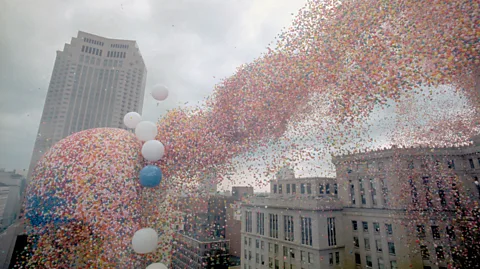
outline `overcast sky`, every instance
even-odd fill
[[[235,68],[258,57],[281,30],[292,22],[293,16],[305,4],[305,0],[121,0],[2,0],[0,7],[0,168],[15,169],[24,169],[28,168],[57,50],[62,50],[65,43],[69,43],[79,30],[106,37],[136,40],[147,65],[148,73],[146,93],[156,83],[166,84],[172,90],[168,100],[158,105],[146,94],[143,111],[145,119],[155,121],[168,109],[179,106],[195,104],[211,93],[214,86],[221,79],[234,73]]]

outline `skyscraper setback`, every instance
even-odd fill
[[[73,37],[70,44],[65,44],[63,51],[57,51],[55,63],[33,152],[29,170],[29,178],[41,156],[55,143],[73,133],[92,128],[104,127],[125,128],[123,124],[123,116],[130,111],[142,112],[147,70],[136,41],[106,38],[79,31],[77,37]]]

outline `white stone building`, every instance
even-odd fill
[[[270,190],[271,195],[267,197],[253,197],[242,203],[242,251],[241,262],[244,269],[270,268],[279,269],[303,269],[334,268],[343,268],[344,252],[344,239],[342,231],[344,224],[342,218],[342,207],[340,201],[337,197],[337,185],[334,178],[295,178],[292,170],[287,169],[278,174],[276,179],[271,182]]]

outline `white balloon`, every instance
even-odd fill
[[[133,249],[136,253],[143,254],[149,253],[153,251],[157,248],[158,242],[158,235],[156,231],[151,228],[144,228],[137,231],[136,231],[132,239],[132,245]]]
[[[151,161],[156,161],[160,160],[163,156],[165,151],[164,145],[159,141],[155,140],[149,140],[142,146],[142,150],[141,151],[142,155],[146,160]]]
[[[146,267],[146,269],[168,269],[167,266],[162,263],[153,263]]]
[[[156,136],[158,132],[157,128],[155,124],[149,121],[143,121],[139,123],[138,123],[135,129],[135,133],[138,139],[142,141],[147,141],[155,139]]]
[[[123,120],[125,125],[129,128],[134,128],[142,121],[142,117],[139,113],[135,112],[130,112],[125,115]]]
[[[162,85],[155,85],[152,90],[152,94],[153,98],[159,101],[161,101],[165,100],[168,96],[169,92],[167,87]]]

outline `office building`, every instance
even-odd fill
[[[344,250],[344,238],[342,230],[344,226],[342,215],[342,206],[338,197],[338,188],[334,178],[295,178],[293,170],[285,168],[277,174],[276,179],[270,182],[270,195],[266,197],[252,197],[242,203],[242,248],[241,265],[243,269],[269,268],[280,269],[296,269],[343,268]]]
[[[26,185],[26,179],[14,171],[10,172],[0,168],[0,247],[0,268],[9,268],[10,261],[14,251],[17,239],[17,235],[23,231],[23,226],[20,221],[21,215],[21,208]]]
[[[457,208],[463,205],[478,212],[479,190],[475,183],[480,173],[480,140],[476,137],[472,146],[449,148],[394,148],[363,153],[335,157],[333,161],[336,166],[337,178],[339,186],[339,197],[342,202],[345,227],[345,268],[405,268],[446,269],[454,258],[452,248],[459,244],[458,239],[463,234],[453,221]]]
[[[128,40],[107,38],[79,31],[77,37],[72,38],[70,44],[65,44],[63,50],[57,52],[54,66],[33,152],[28,175],[29,180],[35,166],[42,156],[50,147],[63,138],[73,133],[92,128],[104,127],[125,128],[123,124],[123,116],[132,110],[142,114],[142,110],[147,72],[145,64],[136,41]]]

